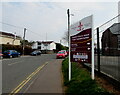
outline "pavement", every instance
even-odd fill
[[[58,93],[62,95],[63,93],[63,87],[62,74],[62,70],[61,72],[62,68],[61,70],[62,64],[62,59],[61,59],[56,60],[55,58],[55,60],[48,62],[48,64],[38,73],[36,77],[31,83],[26,90],[25,93],[55,93],[59,94]]]

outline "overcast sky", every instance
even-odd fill
[[[50,1],[44,2],[39,2],[36,0],[36,2],[12,2],[8,2],[8,0],[4,0],[7,2],[2,2],[2,19],[0,19],[0,22],[6,23],[17,26],[19,27],[14,27],[9,25],[3,24],[2,25],[2,29],[0,29],[0,30],[11,33],[15,33],[20,36],[23,37],[23,29],[24,27],[27,28],[26,37],[27,40],[32,41],[37,41],[46,40],[46,34],[47,36],[47,40],[52,40],[56,42],[59,42],[62,38],[67,30],[67,10],[69,7],[71,15],[72,14],[74,14],[74,16],[71,16],[71,24],[72,24],[78,21],[87,16],[92,15],[93,15],[94,21],[94,27],[95,29],[98,25],[99,26],[112,18],[118,15],[118,1],[120,0],[116,0],[116,2],[74,2],[73,1],[71,2],[48,2]]]

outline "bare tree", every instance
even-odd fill
[[[68,32],[67,30],[64,34],[65,35],[61,38],[66,42],[68,42]]]

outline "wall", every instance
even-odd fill
[[[56,49],[56,44],[54,42],[50,44],[50,50]]]
[[[41,50],[47,50],[45,49],[50,50],[50,45],[48,43],[48,46],[44,46],[46,45],[42,43],[41,46]]]
[[[32,45],[32,49],[37,49],[38,47],[38,43],[36,42]]]
[[[4,37],[0,36],[0,41],[1,39],[0,44],[5,44],[9,43],[9,44],[13,45],[13,43],[14,41],[14,45],[20,45],[20,40],[16,39],[17,40],[13,41],[15,39],[13,39],[8,37]]]

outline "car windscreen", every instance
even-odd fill
[[[65,52],[58,52],[58,54],[63,54]]]

